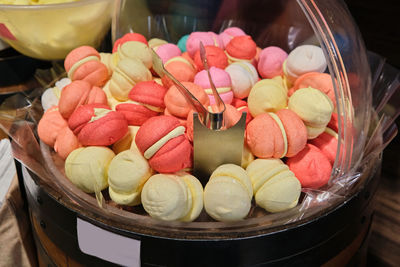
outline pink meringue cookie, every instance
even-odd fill
[[[65,160],[72,151],[82,146],[79,141],[78,138],[72,131],[68,126],[66,126],[60,130],[58,134],[54,145],[54,149],[59,156],[63,159]]]
[[[228,58],[228,62],[231,63],[241,61],[243,61],[251,63],[255,62],[255,58],[257,54],[257,46],[251,36],[246,35],[244,36],[237,36],[232,39],[225,48],[225,52]]]
[[[181,51],[177,45],[170,43],[166,43],[168,44],[163,44],[158,46],[154,48],[155,51],[162,60],[164,64],[170,59],[181,55]]]
[[[246,33],[241,29],[237,27],[228,27],[230,28],[226,28],[223,32],[222,31],[219,35],[225,47],[227,46],[227,45],[233,37],[246,35]]]
[[[213,32],[192,32],[189,36],[189,37],[186,44],[187,51],[192,58],[193,58],[197,50],[199,50],[200,41],[202,42],[204,46],[216,46],[221,48],[224,49],[224,45],[221,39],[218,35]]]
[[[64,119],[59,111],[58,106],[53,106],[44,113],[38,124],[37,129],[38,135],[41,140],[46,144],[52,147],[54,147],[57,137],[60,131],[69,126],[68,125],[67,121]]]
[[[336,158],[338,145],[338,134],[334,131],[331,129],[327,127],[323,133],[316,138],[311,140],[310,139],[310,143],[319,148],[328,159],[333,167]]]
[[[282,65],[288,56],[288,55],[285,51],[278,47],[274,46],[270,46],[263,49],[260,54],[257,67],[261,77],[270,79],[276,76],[284,74],[283,73]]]
[[[233,98],[232,84],[231,79],[228,73],[222,69],[214,67],[210,67],[210,72],[212,80],[220,96],[224,103],[229,104],[232,102]],[[210,100],[210,105],[215,105],[215,99],[213,95],[207,72],[204,70],[197,73],[194,79],[194,83],[202,87],[206,92]]]

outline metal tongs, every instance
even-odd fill
[[[212,106],[210,111],[208,107],[204,107],[198,99],[173,76],[166,70],[160,57],[152,50],[153,69],[161,78],[165,75],[173,82],[185,98],[188,104],[196,111],[193,115],[193,133],[194,155],[194,167],[193,174],[197,177],[205,184],[213,171],[219,166],[226,163],[232,163],[240,166],[241,164],[244,141],[244,135],[246,119],[246,113],[243,113],[239,121],[232,127],[228,129],[224,129],[224,113],[226,109],[225,104],[222,100],[212,80],[207,61],[205,48],[200,41],[200,55],[204,68],[207,72],[213,94],[216,104]]]

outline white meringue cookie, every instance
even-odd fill
[[[59,100],[61,92],[60,88],[54,87],[53,88],[49,88],[44,91],[41,97],[41,103],[44,111],[46,111],[52,107],[58,105]]]
[[[66,86],[72,82],[69,78],[63,78],[61,79],[55,83],[55,87],[49,88],[44,91],[41,97],[41,100],[42,106],[44,110],[45,111],[52,107],[53,106],[57,106],[60,98],[61,90]]]
[[[289,81],[292,83],[300,76],[305,73],[312,72],[319,72],[321,73],[325,71],[327,64],[323,51],[320,47],[313,45],[301,45],[292,50],[289,54],[284,64],[284,72]]]
[[[225,71],[229,73],[232,83],[232,90],[235,97],[241,99],[245,98],[249,95],[250,91],[253,86],[258,80],[258,75],[257,71],[253,65],[247,62],[235,62],[226,67]]]
[[[63,78],[61,79],[55,83],[55,86],[61,90],[66,86],[70,84],[72,82],[71,79],[67,78]]]

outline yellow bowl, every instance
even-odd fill
[[[81,0],[81,1],[59,4],[35,5],[0,5],[0,37],[16,50],[25,55],[34,58],[45,60],[56,60],[63,59],[73,49],[82,45],[87,45],[98,47],[109,29],[111,24],[112,13],[115,7],[115,0]]]

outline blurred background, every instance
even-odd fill
[[[400,1],[396,0],[382,0],[378,1],[370,0],[345,0],[352,15],[358,25],[366,44],[367,49],[375,52],[387,58],[387,62],[395,67],[400,68],[400,52],[399,54],[400,42],[399,15],[400,9]]]
[[[386,149],[383,156],[383,164],[381,184],[376,196],[376,209],[369,246],[367,266],[399,266],[400,260],[400,218],[400,138],[399,133],[392,142]],[[400,33],[399,24],[400,0],[382,0],[378,1],[370,0],[345,0],[351,13],[363,36],[367,49],[376,53],[386,58],[387,63],[400,70]],[[396,123],[399,127],[400,123],[400,119],[397,119]]]

